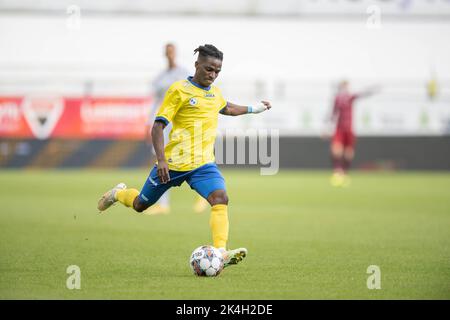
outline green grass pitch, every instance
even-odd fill
[[[189,254],[200,245],[210,243],[209,213],[197,214],[191,209],[196,194],[186,185],[172,189],[172,212],[168,215],[151,217],[138,214],[118,204],[100,216],[96,210],[97,200],[104,191],[121,181],[140,189],[147,175],[146,170],[99,171],[82,170],[78,171],[0,171],[0,299],[450,299],[450,173],[352,173],[352,185],[348,188],[334,188],[329,185],[329,172],[283,171],[273,176],[260,176],[257,170],[224,170],[230,201],[230,247],[248,247],[249,254],[242,264],[228,268],[217,278],[199,278],[192,275],[188,265]],[[81,271],[81,290],[66,289],[67,269],[69,265],[78,265]],[[369,265],[378,265],[381,271],[381,289],[368,290],[367,284]]]

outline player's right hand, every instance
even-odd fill
[[[320,138],[320,139],[325,140],[330,140],[332,135],[328,132],[327,131],[323,131],[322,133],[321,131]]]
[[[166,161],[162,160],[163,161],[158,161],[157,168],[157,174],[159,178],[160,182],[164,184],[170,181],[170,178],[168,165]]]

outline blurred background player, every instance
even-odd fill
[[[331,122],[335,124],[334,133],[332,137],[330,150],[333,166],[333,174],[330,181],[333,186],[348,186],[350,182],[349,178],[347,174],[355,153],[355,137],[352,124],[353,120],[353,103],[356,99],[369,96],[375,93],[377,89],[373,88],[357,93],[351,93],[349,89],[349,83],[346,79],[339,83],[337,93],[334,99],[334,103],[331,118]]]
[[[167,60],[167,68],[160,73],[154,80],[152,84],[154,101],[151,108],[148,121],[146,124],[146,140],[149,145],[152,145],[151,131],[155,119],[155,115],[163,101],[166,92],[170,85],[179,80],[186,79],[189,75],[189,71],[185,68],[177,63],[176,58],[176,46],[172,43],[167,43],[165,46],[165,56]],[[144,212],[149,215],[166,214],[170,212],[170,191],[168,190],[162,195],[157,204],[156,204]],[[207,209],[208,204],[203,198],[199,196],[194,205],[194,211],[200,213]],[[164,142],[166,145],[169,140],[169,135],[173,125],[169,123],[164,130]],[[155,156],[155,151],[153,147],[152,148],[153,155]]]
[[[431,76],[427,83],[426,88],[427,86],[427,95],[429,100],[432,101],[436,100],[436,98],[438,94],[438,83],[436,75],[434,71],[432,71],[431,74]]]

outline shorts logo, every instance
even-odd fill
[[[189,104],[193,106],[197,105],[197,99],[193,98],[192,97],[189,101]]]
[[[155,186],[159,185],[149,176],[148,179],[154,186]],[[144,195],[142,195],[144,199],[144,200],[148,201],[148,199],[146,199]]]

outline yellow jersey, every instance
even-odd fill
[[[218,119],[218,114],[227,104],[220,91],[216,86],[203,87],[192,81],[192,76],[187,79],[178,81],[172,84],[167,91],[163,101],[156,116],[155,121],[163,121],[166,125],[172,121],[172,129],[169,137],[169,141],[165,148],[165,155],[170,170],[179,171],[188,171],[193,170],[205,164],[210,163],[215,161],[214,152],[214,146],[217,133]]]

